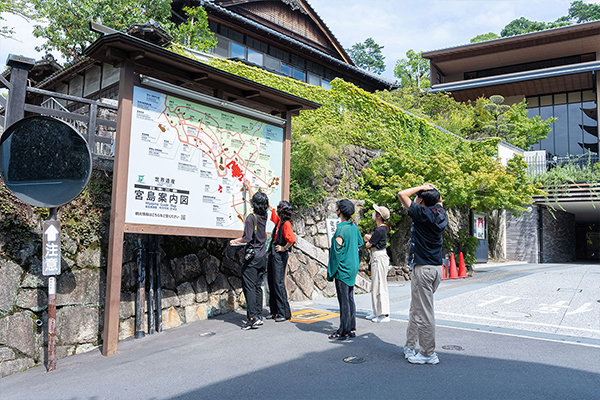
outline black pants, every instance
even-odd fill
[[[262,284],[266,268],[266,255],[259,258],[255,257],[251,262],[245,262],[242,266],[242,287],[246,301],[247,317],[250,322],[262,316],[263,298]]]
[[[353,286],[349,286],[340,280],[335,279],[335,283],[340,312],[340,326],[337,332],[342,336],[347,335],[352,331],[356,331],[356,315],[353,291],[354,287]]]
[[[269,291],[269,305],[271,314],[281,316],[287,319],[291,319],[291,312],[287,296],[286,285],[285,287],[286,270],[289,254],[287,251],[283,252],[276,252],[274,249],[269,252],[267,272],[267,279]]]

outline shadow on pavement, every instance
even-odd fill
[[[376,334],[369,332],[343,342],[331,341],[331,349],[307,353],[290,361],[276,364],[198,388],[169,398],[173,400],[196,399],[227,399],[231,398],[274,399],[450,399],[502,400],[511,399],[588,399],[597,398],[600,375],[590,372],[532,362],[526,362],[465,355],[455,352],[438,352],[441,362],[437,365],[411,365],[404,359],[400,346],[382,341]],[[330,322],[320,322],[304,326],[297,324],[298,329],[317,332],[332,326]],[[350,364],[343,361],[348,356],[356,356],[366,359],[362,364]],[[240,363],[246,364],[251,361],[241,358]],[[267,349],[254,349],[261,352]]]

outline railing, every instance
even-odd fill
[[[547,159],[544,151],[536,151],[534,152],[526,152],[525,160],[528,167],[528,174],[532,177],[539,175],[558,167],[563,167],[570,166],[574,168],[584,169],[587,168],[591,169],[600,162],[599,155],[590,153],[585,155],[573,156],[554,156]]]
[[[53,97],[49,97],[49,98],[42,102],[40,106],[46,108],[54,110],[58,110],[66,112],[70,111],[65,107],[57,100]],[[71,125],[84,136],[87,134],[87,125],[81,121],[76,120],[62,117],[58,117],[58,118],[70,124]]]
[[[99,109],[105,109],[117,112],[118,108],[115,104],[109,104],[105,102],[78,97],[31,87],[27,87],[27,92],[45,96],[49,98],[40,106],[25,104],[24,108],[26,112],[31,112],[37,114],[52,116],[65,121],[74,126],[86,138],[89,147],[95,158],[112,159],[114,155],[114,129],[116,129],[116,121],[98,117],[98,113]],[[61,105],[57,99],[61,99],[80,104],[87,108],[86,113],[71,112],[65,107]],[[99,135],[97,131],[97,126],[103,126],[113,130],[113,133],[103,129],[103,135]]]

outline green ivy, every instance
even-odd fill
[[[321,107],[315,110],[303,111],[294,119],[292,132],[291,197],[296,206],[313,205],[324,193],[319,184],[323,176],[329,174],[330,157],[340,157],[342,148],[351,145],[380,150],[382,155],[373,161],[371,167],[363,170],[360,197],[366,200],[368,207],[372,203],[384,204],[392,210],[395,219],[399,219],[401,207],[395,194],[401,189],[431,181],[440,188],[444,196],[446,205],[453,207],[468,207],[480,210],[504,209],[523,210],[522,206],[531,202],[531,195],[540,192],[527,180],[525,163],[521,160],[514,160],[505,168],[497,162],[497,145],[500,138],[490,138],[472,142],[465,141],[449,132],[438,129],[424,118],[409,114],[398,107],[382,99],[386,95],[370,93],[338,78],[331,82],[331,90],[311,85],[238,62],[221,59],[213,59],[208,62],[215,67],[265,85],[320,103]],[[180,47],[172,47],[174,51],[193,57]],[[447,104],[449,98],[440,96],[441,104]]]

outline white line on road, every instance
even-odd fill
[[[542,338],[535,336],[533,336],[500,332],[470,328],[458,327],[450,325],[441,324],[437,323],[435,327],[441,327],[469,331],[483,333],[500,335],[537,340],[566,344],[590,347],[596,348],[600,348],[600,345],[585,343],[580,343],[567,340],[552,339],[546,338]],[[533,331],[532,334],[536,334]]]
[[[515,320],[494,318],[477,316],[445,312],[440,311],[436,311],[436,314],[441,314],[456,317],[463,317],[467,318],[478,319],[501,322],[509,322],[515,324],[521,324],[528,325],[549,327],[562,329],[569,330],[582,331],[600,334],[600,330],[572,327],[553,324],[541,323]]]

